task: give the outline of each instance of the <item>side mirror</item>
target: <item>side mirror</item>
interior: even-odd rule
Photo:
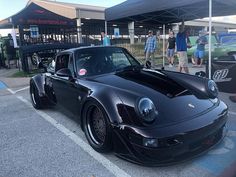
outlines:
[[[74,78],[72,77],[72,73],[71,73],[70,69],[66,68],[63,68],[61,69],[56,72],[56,76],[57,75],[61,77],[68,77],[70,79]]]
[[[43,72],[47,72],[47,67],[41,62],[39,62],[38,65],[38,69]]]

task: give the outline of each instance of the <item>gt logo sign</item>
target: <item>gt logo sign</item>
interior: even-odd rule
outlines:
[[[214,72],[213,79],[215,82],[227,82],[232,80],[232,78],[226,78],[229,72],[229,70],[227,69],[223,69],[221,70],[217,70]]]

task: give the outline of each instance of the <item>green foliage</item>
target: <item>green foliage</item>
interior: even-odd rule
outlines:
[[[23,71],[18,71],[11,76],[12,77],[31,77],[38,73],[38,71],[36,70],[30,73],[27,73]]]

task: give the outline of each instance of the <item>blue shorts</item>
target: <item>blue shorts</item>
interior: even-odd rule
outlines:
[[[174,55],[175,49],[168,49],[167,52],[167,57],[173,57]]]
[[[203,59],[205,54],[205,51],[197,50],[194,52],[194,57],[197,59]]]

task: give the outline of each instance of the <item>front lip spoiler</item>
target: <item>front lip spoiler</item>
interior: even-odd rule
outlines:
[[[191,159],[209,151],[213,147],[217,144],[221,142],[225,135],[224,128],[227,121],[227,112],[228,114],[227,107],[224,109],[217,109],[199,117],[194,119],[167,127],[147,128],[142,128],[140,129],[134,126],[127,125],[121,124],[113,126],[114,134],[118,139],[115,144],[120,140],[120,144],[118,146],[114,145],[114,147],[119,147],[118,149],[114,149],[116,155],[121,158],[134,163],[147,166],[162,166],[171,165]],[[169,147],[170,151],[169,152],[174,158],[164,158],[160,160],[156,159],[157,158],[146,157],[144,151],[148,154],[153,150],[153,157],[155,156],[154,154],[158,154],[159,149],[151,148],[138,145],[133,142],[129,139],[129,134],[134,134],[139,136],[142,138],[167,138],[172,137],[178,135],[185,137],[184,143],[180,144],[180,148],[173,147]],[[207,139],[208,135],[210,136],[212,135],[216,137],[213,143],[209,145],[205,145],[202,149],[201,147],[201,143]],[[192,146],[197,149],[191,151],[186,147],[190,146],[190,143],[197,144]],[[163,147],[164,151],[163,152],[168,154],[168,147]],[[200,142],[199,146],[196,142]],[[205,137],[201,138],[203,134]],[[178,151],[183,148],[185,149]],[[190,140],[194,139],[194,141]]]
[[[176,161],[169,161],[163,162],[165,161],[159,162],[142,162],[136,159],[133,155],[129,156],[128,156],[125,154],[123,154],[115,153],[116,156],[129,162],[139,165],[150,167],[160,167],[171,166],[186,162],[198,157],[202,156],[202,155],[206,154],[213,149],[222,142],[225,136],[224,134],[215,144],[214,144],[205,150],[190,156],[184,159],[179,160],[179,159]]]
[[[166,166],[173,165],[185,162],[200,156],[206,153],[207,153],[219,144],[220,144],[226,135],[225,132],[227,132],[227,129],[225,125],[225,123],[221,128],[222,130],[217,130],[222,132],[222,134],[219,139],[216,139],[214,143],[211,144],[206,146],[207,147],[200,148],[197,150],[192,151],[188,151],[185,149],[186,150],[185,153],[176,156],[172,156],[174,157],[169,159],[164,159],[157,161],[153,160],[142,159],[142,157],[140,155],[140,150],[137,154],[136,150],[137,150],[132,143],[126,143],[124,139],[123,142],[124,144],[125,142],[125,147],[128,151],[128,153],[120,153],[115,152],[115,155],[120,158],[139,165],[146,166]],[[155,148],[143,147],[139,149],[142,149],[144,153],[144,151],[152,151],[153,149],[157,151],[158,151],[158,148]],[[172,148],[170,148],[166,150],[170,152],[172,151]],[[117,131],[116,134],[118,133],[119,134]],[[187,147],[185,146],[184,146],[182,147]],[[226,128],[226,131],[223,130],[225,130]]]

